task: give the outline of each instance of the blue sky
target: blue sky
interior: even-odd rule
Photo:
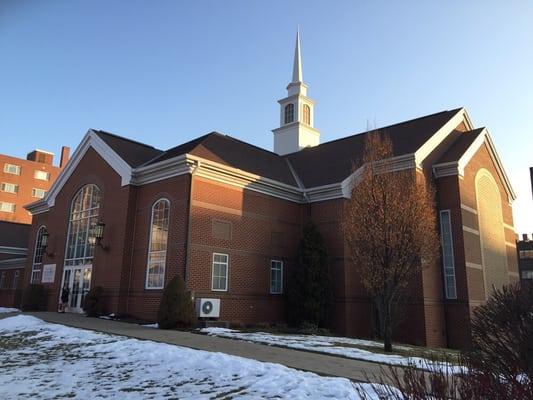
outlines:
[[[1,0],[0,5],[0,153],[22,156],[35,147],[59,153],[60,145],[75,147],[89,128],[102,129],[165,148],[215,130],[272,150],[272,129],[278,125],[278,100],[286,95],[285,88],[291,77],[295,29],[299,24],[302,35],[303,74],[311,97],[316,99],[315,124],[326,141],[365,130],[368,124],[381,126],[464,105],[477,126],[488,126],[518,197],[515,203],[515,226],[519,232],[533,232],[533,205],[528,167],[533,166],[533,2],[521,1],[399,1],[190,1],[33,1]]]

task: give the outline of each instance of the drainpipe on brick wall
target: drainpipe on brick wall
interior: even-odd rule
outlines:
[[[200,161],[196,161],[191,171],[190,180],[189,201],[188,208],[187,233],[185,258],[185,267],[183,279],[184,279],[185,286],[187,289],[188,276],[190,256],[190,245],[192,233],[191,225],[192,213],[193,189],[193,185],[194,179],[193,179],[196,173],[198,168],[200,167],[201,163]]]
[[[136,224],[137,214],[137,202],[138,192],[135,187],[135,193],[134,212],[133,229],[131,242],[130,263],[129,271],[128,286],[127,296],[126,303],[126,314],[130,313],[129,312],[129,308],[131,293],[131,283],[133,267],[133,263],[135,246]]]

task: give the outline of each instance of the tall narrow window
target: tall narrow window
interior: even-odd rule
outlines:
[[[271,260],[270,275],[270,294],[281,294],[283,291],[283,262],[278,260]]]
[[[42,264],[44,251],[44,248],[42,244],[43,240],[43,236],[47,234],[47,230],[45,226],[41,226],[38,231],[36,238],[34,255],[32,267],[31,283],[40,283],[41,281]]]
[[[20,272],[18,270],[16,271],[15,271],[13,279],[13,289],[17,289],[18,285]]]
[[[310,125],[310,107],[306,104],[304,104],[303,107],[303,122],[308,125]]]
[[[294,105],[291,103],[285,106],[284,122],[285,124],[290,123],[294,121]]]
[[[6,275],[7,275],[6,271],[2,271],[0,275],[0,289],[4,289],[5,288],[6,280]]]
[[[213,253],[212,274],[212,291],[228,291],[228,258],[229,258],[227,254]]]
[[[170,202],[166,199],[160,199],[153,205],[152,210],[148,258],[146,284],[146,289],[162,289],[164,286],[164,282],[169,224]]]
[[[94,234],[97,223],[100,210],[101,196],[99,188],[93,184],[89,184],[82,187],[78,192],[72,201],[71,205],[65,262],[65,266],[88,265],[92,264],[95,242],[96,242]]]
[[[454,260],[453,244],[452,239],[450,210],[442,210],[440,214],[441,240],[442,244],[442,259],[445,289],[446,299],[457,299],[456,282]]]

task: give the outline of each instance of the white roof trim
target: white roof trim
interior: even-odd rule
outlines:
[[[473,128],[470,118],[465,108],[462,108],[451,118],[436,132],[414,153],[417,167],[422,167],[424,161],[447,136],[462,122],[466,122],[467,129],[472,130]]]
[[[503,183],[505,189],[507,193],[509,202],[516,200],[516,195],[513,189],[497,152],[494,144],[487,128],[484,128],[480,134],[468,148],[457,162],[449,162],[437,164],[433,166],[433,171],[436,178],[457,175],[463,178],[465,168],[475,154],[484,143],[486,143],[490,157],[496,168],[498,175]]]
[[[26,209],[35,215],[46,211],[55,205],[55,198],[74,171],[89,148],[93,148],[121,177],[121,185],[124,186],[131,183],[132,171],[130,166],[99,137],[93,130],[89,130],[84,137],[76,149],[71,158],[43,199],[25,206]]]
[[[15,247],[7,246],[0,246],[0,253],[7,254],[22,255],[26,255],[28,249],[26,248]]]

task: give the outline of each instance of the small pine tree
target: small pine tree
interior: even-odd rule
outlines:
[[[287,295],[287,312],[288,322],[293,326],[311,325],[316,327],[323,326],[326,321],[326,315],[330,300],[330,282],[327,264],[327,250],[324,240],[317,227],[313,222],[309,221],[304,227],[302,238],[298,246],[295,269],[288,286]]]
[[[86,295],[83,300],[82,308],[88,317],[99,317],[104,314],[104,302],[103,300],[104,290],[101,286],[97,286],[90,289],[90,291]]]
[[[22,300],[21,309],[24,311],[41,311],[46,309],[46,292],[43,285],[39,284],[30,284],[25,288],[23,293]]]
[[[163,292],[158,313],[158,319],[159,329],[190,328],[194,323],[196,318],[194,306],[189,292],[186,290],[184,281],[180,276],[176,276],[167,284]]]

